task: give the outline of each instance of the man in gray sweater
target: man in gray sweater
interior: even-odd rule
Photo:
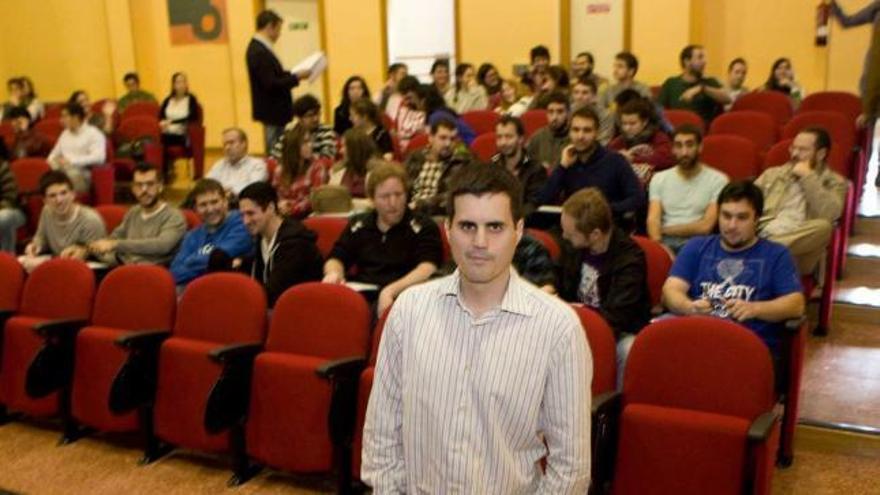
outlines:
[[[78,204],[75,199],[72,180],[61,170],[51,170],[42,176],[39,184],[45,205],[41,213],[37,231],[32,241],[25,247],[24,254],[19,259],[26,270],[31,271],[51,256],[58,256],[64,258],[84,259],[88,253],[86,248],[87,244],[106,235],[105,226],[99,214],[91,208]]]
[[[139,203],[127,212],[119,226],[113,230],[109,237],[91,242],[88,246],[90,253],[110,265],[142,263],[167,265],[173,257],[186,231],[186,221],[180,210],[169,205],[161,199],[163,188],[163,181],[159,171],[147,164],[142,163],[135,168],[131,185],[133,194]]]

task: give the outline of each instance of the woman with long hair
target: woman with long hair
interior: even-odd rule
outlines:
[[[278,192],[279,200],[279,210],[284,214],[299,218],[307,216],[311,211],[310,192],[314,189],[328,182],[332,164],[329,160],[314,157],[312,149],[310,132],[300,123],[296,123],[293,127],[285,131],[280,166],[276,168],[272,183]]]
[[[362,198],[366,196],[365,182],[368,171],[367,163],[376,156],[377,151],[372,138],[360,129],[354,128],[345,132],[343,136],[343,160],[334,165],[330,175],[329,184],[334,185],[341,185],[347,188],[353,197]]]
[[[75,90],[68,99],[68,103],[75,103],[81,106],[85,113],[85,121],[100,130],[106,135],[111,135],[115,128],[116,105],[115,101],[109,99],[104,101],[100,113],[93,112],[93,107],[88,94],[85,90]]]
[[[200,121],[198,100],[189,90],[187,75],[182,72],[177,72],[172,75],[171,82],[171,90],[162,103],[158,114],[161,133],[160,139],[163,145],[163,149],[167,151],[173,146],[189,147],[187,130],[189,123]],[[165,177],[170,178],[169,169],[173,166],[169,162],[169,156],[167,152],[163,158],[163,167],[166,173]]]
[[[488,109],[493,109],[497,107],[501,97],[502,79],[498,70],[493,64],[487,63],[483,63],[477,71],[477,79],[480,85],[485,89],[489,99]]]
[[[341,101],[334,111],[334,131],[338,136],[342,136],[347,130],[352,128],[353,124],[350,118],[350,108],[353,103],[361,99],[370,99],[370,92],[366,81],[360,76],[351,76],[345,83],[342,90]]]
[[[42,118],[45,113],[45,108],[43,103],[38,98],[32,80],[26,76],[19,77],[21,83],[22,91],[22,103],[26,108],[32,117],[32,121],[36,121]]]
[[[498,105],[494,108],[495,112],[505,115],[509,115],[518,117],[528,110],[534,97],[525,89],[523,84],[514,79],[505,79],[502,81],[499,101]]]
[[[385,160],[391,160],[394,152],[392,139],[387,129],[384,128],[381,118],[379,109],[377,105],[369,99],[361,99],[352,103],[350,113],[350,117],[355,129],[359,129],[366,134],[371,137],[378,152]]]
[[[796,81],[791,61],[787,58],[779,58],[773,64],[767,80],[762,87],[761,90],[777,91],[788,95],[794,108],[797,109],[804,95],[803,89]]]
[[[477,82],[475,70],[472,64],[463,63],[456,66],[455,73],[455,83],[444,95],[447,106],[460,114],[473,110],[485,110],[488,106],[488,97],[485,89]]]

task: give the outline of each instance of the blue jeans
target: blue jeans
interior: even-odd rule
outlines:
[[[0,251],[4,251],[14,253],[16,240],[16,233],[17,229],[25,224],[26,219],[23,213],[18,208],[2,208],[0,211]]]
[[[278,139],[284,132],[284,126],[279,126],[264,124],[265,150],[266,156],[269,156],[275,143]]]

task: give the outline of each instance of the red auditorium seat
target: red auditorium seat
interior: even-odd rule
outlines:
[[[51,169],[45,158],[21,158],[13,161],[10,166],[11,171],[16,181],[17,190],[28,217],[27,232],[32,235],[36,230],[43,204],[43,199],[39,189],[39,181],[42,176]]]
[[[772,411],[774,404],[774,380],[772,360],[764,343],[751,331],[729,321],[708,317],[693,316],[664,319],[644,328],[635,341],[627,361],[622,394],[612,489],[616,495],[652,493],[657,494],[709,493],[717,495],[751,493],[768,495],[773,471],[774,453],[779,432],[778,418]]]
[[[790,160],[790,149],[793,139],[784,139],[774,144],[767,152],[764,158],[762,172],[768,168],[785,164]]]
[[[861,99],[856,95],[848,92],[832,91],[824,91],[807,95],[801,102],[797,113],[805,112],[822,111],[826,111],[839,113],[845,117],[849,122],[853,123],[862,111],[862,106]]]
[[[651,299],[651,303],[652,307],[659,307],[662,299],[662,288],[665,281],[672,266],[673,261],[666,249],[661,244],[646,237],[640,236],[633,236],[633,238],[643,251],[645,255],[647,267],[647,284]]]
[[[1,333],[7,319],[18,310],[22,294],[22,288],[24,283],[25,275],[22,267],[14,255],[4,252],[0,252],[0,331]],[[0,334],[0,340],[2,340],[2,334]]]
[[[344,286],[312,282],[298,285],[285,292],[275,306],[265,349],[255,360],[246,428],[247,453],[256,460],[273,467],[295,472],[328,472],[335,464],[340,474],[351,473],[351,439],[359,374],[365,363],[369,342],[371,312],[364,298],[358,293]],[[344,475],[340,479],[340,492],[350,485],[350,479]],[[243,482],[249,473],[238,473],[234,481]]]
[[[559,261],[561,254],[561,249],[558,242],[556,240],[549,232],[543,230],[532,228],[526,229],[526,233],[540,242],[547,250],[554,263]]]
[[[60,118],[61,114],[66,102],[47,102],[45,105],[45,112],[42,119],[56,119]]]
[[[160,107],[157,103],[148,101],[137,101],[139,102],[134,102],[126,106],[121,115],[120,120],[122,122],[134,116],[150,116],[158,119]]]
[[[171,161],[164,166],[170,168],[177,159],[183,158],[192,159],[194,172],[194,179],[202,178],[204,171],[205,145],[205,128],[203,124],[204,114],[201,105],[198,104],[196,120],[187,124],[187,138],[188,146],[170,146],[164,149],[164,155]]]
[[[126,205],[111,204],[109,205],[100,205],[95,207],[95,209],[102,219],[104,223],[107,233],[112,233],[115,228],[121,223],[128,209]]]
[[[731,111],[737,111],[748,110],[762,112],[771,116],[780,127],[786,124],[791,118],[794,112],[792,104],[788,96],[780,92],[774,91],[758,91],[745,94],[736,99],[732,107]]]
[[[158,118],[154,115],[133,115],[121,121],[114,134],[114,141],[117,148],[124,144],[141,140],[144,144],[144,160],[161,171],[163,153],[160,139],[161,131]],[[113,160],[114,167],[121,170],[126,178],[131,177],[135,164],[134,160],[130,158],[120,158]]]
[[[129,265],[113,269],[101,282],[96,297],[91,323],[77,334],[71,396],[71,413],[74,420],[84,425],[104,431],[133,431],[138,429],[139,421],[137,407],[145,405],[148,396],[137,396],[137,392],[143,392],[146,385],[136,386],[140,380],[155,380],[155,366],[150,373],[147,368],[154,363],[160,340],[156,339],[154,348],[138,353],[130,353],[128,348],[117,343],[126,339],[143,338],[158,331],[168,333],[174,322],[176,299],[174,280],[166,268],[150,265]],[[68,431],[67,441],[75,440],[77,433],[71,426]]]
[[[461,119],[473,129],[477,136],[492,132],[494,132],[496,124],[500,118],[500,114],[492,110],[474,110],[461,114]]]
[[[347,226],[349,219],[346,217],[324,216],[316,216],[314,217],[309,217],[303,220],[303,224],[317,234],[317,246],[325,260],[329,255],[336,241],[341,235]]]
[[[201,225],[201,220],[199,216],[193,210],[189,209],[181,209],[182,212],[185,218],[187,226],[187,231],[197,227]]]
[[[777,458],[778,464],[782,467],[787,467],[792,464],[794,456],[794,437],[799,411],[800,394],[805,354],[807,334],[806,330],[807,322],[805,318],[800,320],[793,320],[786,322],[786,334],[783,340],[782,353],[782,365],[780,369],[784,375],[776,378],[781,385],[777,389],[782,391],[782,396],[777,398],[783,405],[783,416],[781,422],[781,430]]]
[[[496,140],[496,136],[495,132],[489,132],[477,136],[471,143],[470,147],[472,151],[481,162],[489,162],[493,156],[497,153]]]
[[[3,334],[2,357],[0,364],[0,401],[6,408],[35,416],[52,416],[60,411],[59,390],[64,386],[63,379],[70,376],[72,341],[76,330],[85,324],[91,312],[95,284],[93,272],[82,261],[56,258],[47,261],[37,267],[26,280],[18,314],[7,320]]]
[[[723,114],[714,119],[710,127],[709,135],[723,134],[739,136],[750,140],[757,146],[759,153],[764,153],[777,141],[779,134],[779,127],[771,116],[763,112],[745,111],[730,112]]]
[[[520,118],[525,129],[525,138],[528,139],[538,130],[548,124],[548,119],[546,110],[540,109],[533,110],[529,110],[523,113]]]
[[[688,110],[670,109],[665,109],[663,112],[665,119],[671,124],[674,129],[686,124],[693,125],[705,133],[705,123],[701,117],[694,112]]]
[[[64,129],[59,117],[52,117],[47,116],[35,123],[33,128],[49,140],[51,146],[54,146]]]
[[[0,137],[3,141],[7,149],[10,150],[13,148],[15,139],[15,131],[12,125],[8,122],[0,122]]]
[[[214,273],[200,277],[188,285],[178,305],[175,326],[169,338],[163,342],[159,351],[158,374],[152,424],[146,421],[148,443],[145,450],[144,462],[150,463],[166,453],[174,446],[211,452],[235,451],[232,445],[244,441],[243,420],[247,403],[248,381],[240,375],[251,368],[253,359],[261,348],[264,337],[267,302],[265,292],[258,282],[242,274],[228,273]],[[218,301],[235,302],[221,305]]]
[[[750,178],[755,178],[758,174],[758,154],[757,147],[750,141],[742,137],[730,135],[708,135],[703,141],[700,159],[707,164],[727,174],[731,180],[738,180]]]
[[[809,127],[820,127],[825,129],[831,137],[832,145],[828,159],[828,163],[831,168],[846,178],[852,178],[852,163],[854,156],[854,149],[856,145],[856,132],[854,123],[848,120],[837,112],[817,111],[815,112],[801,112],[794,116],[782,129],[782,139],[794,139],[798,133]]]
[[[429,135],[423,132],[418,132],[412,136],[407,145],[403,153],[404,159],[413,153],[426,147],[429,145]]]

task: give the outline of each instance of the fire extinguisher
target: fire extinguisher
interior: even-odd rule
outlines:
[[[816,46],[826,46],[828,42],[828,38],[830,27],[830,23],[831,11],[829,3],[825,0],[822,0],[816,10],[816,33],[815,42]]]

